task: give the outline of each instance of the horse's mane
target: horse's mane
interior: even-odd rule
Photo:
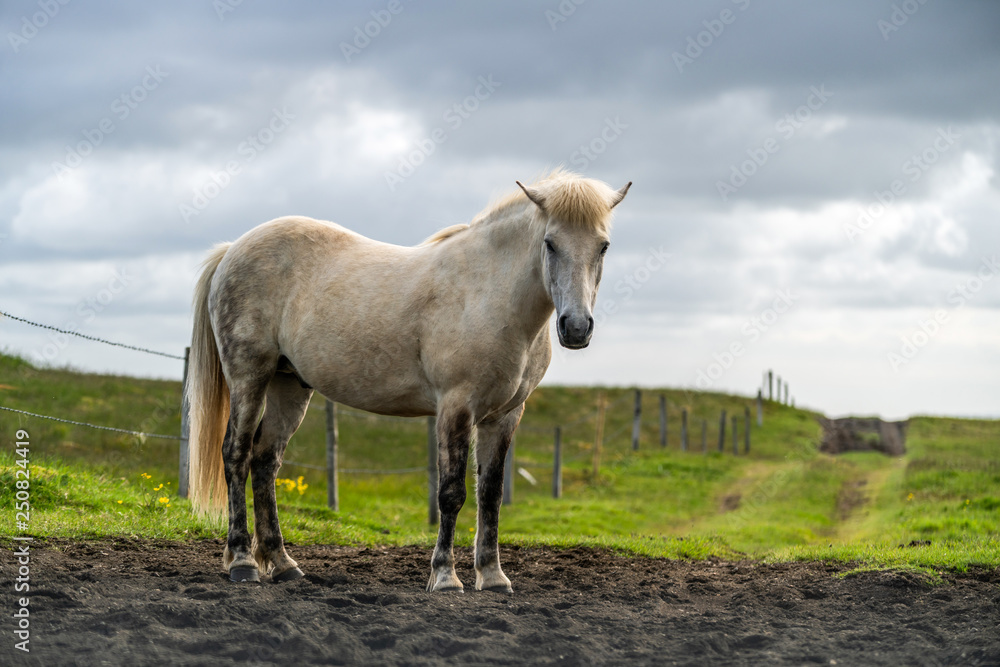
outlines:
[[[529,187],[538,192],[544,200],[546,211],[551,215],[570,224],[589,225],[607,232],[610,226],[610,208],[609,203],[614,191],[602,182],[584,177],[560,167],[532,183]],[[442,241],[474,225],[484,224],[513,207],[529,201],[522,189],[517,189],[492,202],[468,224],[456,224],[440,230],[421,243],[425,245]]]

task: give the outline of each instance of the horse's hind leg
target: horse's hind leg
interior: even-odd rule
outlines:
[[[252,552],[261,571],[266,574],[270,569],[271,582],[290,581],[304,576],[295,561],[285,551],[277,514],[275,480],[288,442],[301,423],[307,410],[313,391],[302,387],[295,376],[279,372],[271,381],[267,389],[265,410],[258,437],[255,437],[250,465],[254,500],[255,529],[253,539]]]
[[[457,516],[466,499],[466,469],[473,424],[471,414],[467,407],[462,405],[440,408],[437,426],[439,449],[438,463],[439,473],[438,503],[440,512],[439,534],[432,558],[432,568],[427,591],[463,591],[463,586],[456,573],[454,565],[453,543]]]
[[[251,375],[230,380],[230,418],[223,444],[224,473],[228,491],[229,524],[226,547],[223,554],[223,567],[229,572],[231,581],[259,581],[256,563],[251,554],[251,540],[247,525],[246,482],[249,472],[253,438],[264,402],[267,381]]]
[[[523,410],[523,405],[494,422],[482,423],[478,426],[476,449],[477,477],[477,525],[474,557],[476,576],[476,589],[504,592],[512,592],[510,581],[500,567],[498,547],[498,527],[503,485],[505,458]]]

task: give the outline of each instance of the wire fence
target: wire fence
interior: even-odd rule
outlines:
[[[560,498],[563,451],[562,438],[576,432],[578,437],[568,439],[575,454],[572,458],[578,466],[585,462],[594,476],[598,475],[602,448],[609,442],[617,442],[631,430],[631,449],[638,450],[641,431],[642,394],[641,390],[621,390],[621,395],[609,402],[605,400],[605,392],[600,392],[597,405],[588,406],[565,420],[547,425],[521,423],[518,430],[537,441],[541,435],[553,438],[552,463],[514,458],[514,446],[509,453],[505,470],[504,501],[512,503],[513,473],[515,468],[534,485],[536,481],[526,470],[553,470],[553,497]],[[426,472],[431,489],[435,487],[437,448],[433,417],[427,422],[428,460],[427,465],[393,468],[340,468],[337,462],[337,415],[361,422],[419,425],[419,419],[369,413],[340,406],[336,408],[327,400],[327,465],[285,460],[282,464],[327,473],[330,506],[336,508],[336,475],[340,473],[362,475],[399,475]],[[180,494],[186,496],[188,433],[186,403],[181,404],[181,432],[178,436],[88,423],[1,406],[0,410],[77,426],[135,436],[141,440],[156,439],[180,441]],[[184,361],[184,374],[186,383],[188,355],[177,355],[96,337],[43,324],[0,311],[1,316],[29,325],[121,348]],[[733,414],[731,431],[733,455],[739,453],[737,428],[744,426],[744,454],[750,452],[750,407],[744,407],[743,424]],[[632,419],[626,418],[613,432],[605,433],[605,423],[623,404],[634,402]],[[687,407],[681,410],[680,444],[682,450],[688,450],[694,423],[689,424]],[[667,445],[667,400],[661,393],[659,400],[660,416],[660,447]],[[769,370],[765,375],[765,382],[757,396],[757,426],[762,424],[762,393],[772,396],[771,374]],[[717,430],[719,452],[726,446],[727,411],[722,410]],[[707,419],[702,419],[701,451],[707,453]],[[786,401],[780,401],[782,381],[778,378],[779,402],[787,402],[787,382],[783,383]],[[310,404],[309,409],[323,409],[321,405]],[[429,512],[433,522],[436,513],[433,506]]]

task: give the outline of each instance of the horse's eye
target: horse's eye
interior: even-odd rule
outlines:
[[[603,256],[605,255],[608,249],[610,244],[609,243],[605,243],[602,247],[600,251],[600,255]]]
[[[555,252],[555,248],[551,241],[549,239],[545,239],[544,243],[547,251],[554,254]]]

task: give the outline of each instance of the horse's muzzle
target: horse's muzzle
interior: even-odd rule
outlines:
[[[557,329],[560,344],[567,349],[582,349],[588,347],[594,328],[594,319],[589,315],[582,317],[570,317],[566,315],[562,315],[558,318]]]

